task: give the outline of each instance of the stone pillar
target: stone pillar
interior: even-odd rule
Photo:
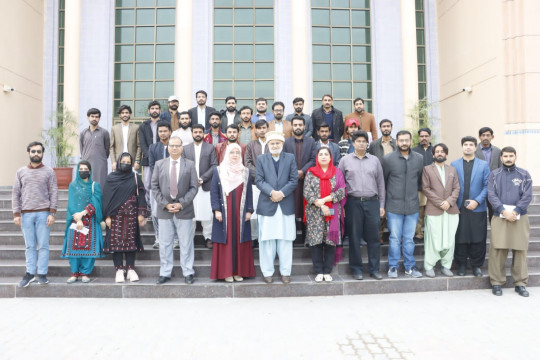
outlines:
[[[401,0],[401,28],[402,50],[403,100],[404,128],[408,128],[412,127],[412,120],[408,115],[418,100],[418,77],[416,32],[415,9],[415,2],[410,0]]]
[[[64,106],[78,118],[79,118],[80,62],[81,28],[81,10],[82,4],[81,0],[65,1],[65,24],[64,57]],[[79,151],[78,146],[76,146],[76,154]],[[86,117],[78,121],[86,121]]]
[[[217,107],[212,103],[213,95],[213,6],[213,0],[198,0],[193,2],[193,21],[192,26],[193,30],[192,39],[192,83],[189,103],[185,104],[184,108],[196,106],[195,92],[199,90],[204,90],[208,93],[207,102],[208,106]],[[183,77],[175,77],[181,81]],[[178,53],[179,48],[175,51]]]
[[[296,97],[300,97],[304,98],[304,112],[310,114],[312,110],[313,98],[312,73],[311,18],[310,1],[306,0],[291,1],[290,8],[291,13],[290,16],[291,21],[290,34],[287,34],[287,40],[290,44],[290,51],[292,64],[291,69],[292,75],[289,87],[292,91],[289,98],[282,99],[286,104],[287,109],[286,114],[294,112],[292,105],[292,100]],[[277,22],[275,26],[279,26]]]
[[[175,59],[174,68],[175,72],[174,91],[179,98],[180,105],[179,109],[187,109],[194,99],[194,94],[192,94],[192,63],[193,43],[193,13],[194,9],[192,0],[177,0],[176,11],[175,40]]]

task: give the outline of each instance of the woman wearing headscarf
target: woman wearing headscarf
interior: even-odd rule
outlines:
[[[133,159],[129,153],[122,153],[117,160],[117,169],[108,175],[103,190],[103,214],[107,227],[104,249],[104,253],[112,253],[113,260],[116,271],[116,277],[115,281],[121,283],[125,281],[125,275],[127,269],[127,279],[133,282],[140,280],[134,269],[135,263],[135,255],[137,251],[144,251],[140,235],[140,227],[146,223],[146,211],[147,207],[144,186],[140,176],[132,171]]]
[[[237,144],[231,144],[227,146],[224,159],[219,166],[214,169],[211,187],[211,204],[214,215],[212,233],[213,249],[210,279],[223,279],[227,282],[242,281],[244,277],[254,277],[255,273],[251,237],[250,217],[254,211],[252,203],[252,188],[249,170],[242,163],[241,147]]]
[[[334,265],[334,260],[339,261],[341,254],[336,255],[336,247],[341,244],[341,238],[344,228],[344,206],[346,202],[346,185],[342,172],[334,166],[330,150],[326,147],[320,147],[316,155],[316,166],[309,168],[304,183],[305,219],[307,226],[306,243],[310,246],[316,282],[327,281],[332,281],[331,273]]]
[[[89,275],[93,270],[96,258],[102,257],[103,241],[102,230],[100,224],[102,220],[102,195],[99,183],[93,181],[91,173],[91,164],[85,160],[81,160],[77,166],[76,178],[69,185],[66,225],[64,242],[61,257],[69,259],[72,274],[66,283],[73,283],[77,281],[80,276],[82,283],[90,283]]]

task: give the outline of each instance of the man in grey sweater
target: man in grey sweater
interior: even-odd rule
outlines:
[[[419,206],[418,191],[421,187],[421,180],[423,169],[423,156],[410,150],[412,136],[409,131],[401,130],[396,135],[398,150],[384,157],[382,163],[386,187],[386,213],[390,235],[389,241],[390,245],[388,259],[389,265],[388,278],[397,278],[397,271],[398,263],[401,257],[401,246],[403,251],[405,274],[414,277],[422,277],[422,273],[416,269],[416,262],[414,258],[414,243],[413,238],[419,214]]]
[[[26,287],[37,280],[39,284],[45,285],[49,282],[46,276],[48,271],[49,253],[49,243],[50,227],[54,224],[57,207],[58,192],[56,175],[52,169],[41,164],[45,147],[39,142],[32,142],[26,147],[30,158],[30,164],[19,169],[16,174],[12,194],[12,205],[14,222],[17,226],[21,226],[26,246],[26,272],[18,287]],[[37,269],[37,279],[35,276]]]

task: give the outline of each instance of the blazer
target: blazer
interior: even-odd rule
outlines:
[[[422,177],[422,190],[427,199],[425,210],[425,215],[432,216],[442,215],[445,212],[438,206],[444,201],[449,201],[450,207],[446,212],[449,214],[459,214],[459,209],[456,205],[460,190],[459,182],[457,173],[454,167],[448,165],[444,165],[445,175],[445,186],[443,187],[439,171],[436,164],[432,164],[424,167]]]
[[[141,148],[139,138],[139,125],[130,123],[128,125],[128,130],[127,147],[129,152],[136,162],[141,162]],[[118,124],[113,126],[111,130],[110,143],[110,150],[111,162],[116,162],[118,158],[123,151],[124,146],[123,139],[122,124]]]
[[[490,161],[489,165],[490,171],[491,171],[498,168],[502,166],[502,162],[500,157],[501,155],[501,149],[493,145],[491,145],[492,150],[490,151],[492,152]],[[479,144],[475,152],[475,157],[485,161],[486,160],[483,152],[481,144]]]
[[[226,129],[228,125],[227,110],[222,110],[221,112],[220,110],[221,116],[221,122],[220,127],[221,125],[221,131],[224,133],[226,133]],[[241,121],[239,112],[235,110],[235,115],[233,123],[235,124],[239,124]]]
[[[205,126],[205,130],[210,128],[209,120],[210,114],[216,110],[212,107],[206,106],[205,109],[205,118],[203,122],[199,122],[198,115],[198,106],[197,106],[188,110],[188,112],[192,121],[192,124],[197,124],[201,123]]]
[[[149,158],[148,160],[149,147],[154,143],[152,129],[150,123],[152,120],[147,118],[139,127],[139,137],[141,150],[142,154],[141,165],[144,166],[149,166]],[[160,142],[157,131],[156,130],[155,142]]]
[[[469,193],[469,198],[478,202],[479,206],[472,212],[486,212],[487,210],[486,202],[488,179],[490,171],[487,162],[481,159],[475,158],[472,170]],[[461,208],[463,200],[463,194],[465,186],[464,183],[463,158],[454,161],[450,164],[456,169],[458,176],[460,187],[460,191],[457,203],[459,209]]]
[[[317,148],[315,140],[309,137],[304,136],[303,140],[301,157],[301,168],[297,169],[302,171],[305,175],[310,167],[315,166],[315,156]],[[294,136],[286,139],[283,147],[283,151],[292,154],[297,158],[296,151],[296,145]]]
[[[328,145],[330,149],[334,165],[335,166],[337,167],[341,158],[341,154],[340,147],[335,143],[329,140]],[[318,140],[314,143],[316,143],[316,147],[315,152],[316,154],[317,150],[321,147],[321,144],[320,140]]]
[[[180,171],[177,188],[178,188],[178,195],[174,200],[170,194],[170,163],[171,157],[157,161],[155,165],[151,185],[152,193],[157,204],[156,215],[158,219],[170,219],[174,218],[187,220],[195,217],[193,201],[198,191],[198,181],[194,162],[181,157],[179,160]],[[165,206],[174,203],[180,203],[182,207],[180,211],[174,214],[168,212]]]
[[[276,174],[274,162],[271,153],[266,153],[258,157],[256,164],[255,184],[261,192],[259,197],[256,211],[258,215],[267,216],[273,216],[277,210],[278,204],[281,206],[281,210],[284,215],[295,215],[294,191],[298,183],[298,175],[295,157],[291,154],[282,152],[279,159],[278,173]],[[284,199],[277,204],[270,199],[270,195],[273,190],[280,191],[284,194]]]
[[[332,107],[334,112],[333,117],[333,128],[331,132],[333,135],[334,141],[338,142],[342,138],[344,130],[344,125],[343,116],[342,112],[334,107]],[[321,123],[325,122],[324,117],[324,111],[322,105],[320,108],[313,110],[311,117],[312,117],[313,133],[313,137],[315,140],[319,140],[317,132]]]
[[[224,142],[220,143],[215,146],[215,150],[219,165],[223,160],[226,152],[226,148],[228,144],[227,140]],[[237,144],[241,147],[241,151],[242,161],[244,160],[245,154],[246,145],[237,142]]]
[[[213,170],[218,164],[216,153],[214,149],[213,145],[203,142],[201,144],[201,150],[199,162],[199,178],[201,178],[203,182],[201,186],[204,191],[210,191],[211,184],[212,178]],[[191,143],[183,147],[182,157],[192,161],[196,164],[195,157],[195,143]]]
[[[149,149],[149,163],[150,171],[153,172],[155,165],[156,162],[162,159],[167,158],[171,155],[169,154],[168,150],[168,146],[167,148],[163,145],[161,141],[158,142],[153,144],[152,144]]]
[[[246,147],[244,157],[244,164],[250,171],[252,182],[255,178],[255,167],[257,158],[262,154],[262,145],[258,139],[249,143]],[[269,152],[267,143],[265,145],[265,153]]]
[[[283,129],[284,137],[287,138],[291,137],[292,135],[292,123],[286,120],[282,120],[283,124]],[[275,120],[273,120],[269,122],[268,131],[275,131]]]

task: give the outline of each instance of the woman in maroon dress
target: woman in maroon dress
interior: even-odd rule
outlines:
[[[251,237],[250,217],[254,211],[252,203],[252,188],[249,170],[242,164],[241,149],[238,144],[231,144],[227,146],[225,158],[214,170],[211,187],[211,204],[214,215],[212,233],[213,250],[210,279],[223,279],[227,282],[242,281],[244,277],[254,277],[255,273]]]

